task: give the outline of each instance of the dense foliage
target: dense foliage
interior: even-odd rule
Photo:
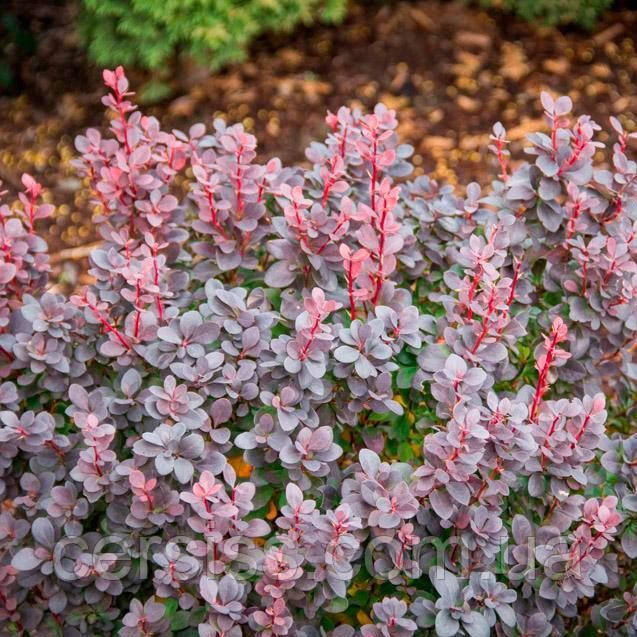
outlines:
[[[511,164],[504,127],[495,124],[491,145],[500,174],[485,193],[473,182],[462,196],[424,176],[409,181],[411,147],[397,143],[395,113],[379,104],[370,115],[343,108],[327,117],[329,137],[307,148],[308,170],[255,161],[256,140],[241,127],[217,120],[208,133],[202,124],[170,133],[135,109],[122,68],[103,73],[109,92],[103,102],[113,115],[108,137],[93,129],[77,139],[77,170],[94,192],[104,244],[91,255],[92,285],[67,299],[47,289],[47,249],[34,227],[54,209],[40,202],[41,186],[26,174],[18,203],[0,207],[0,353],[3,363],[0,390],[0,635],[151,635],[353,637],[570,635],[595,624],[609,635],[637,634],[637,592],[632,561],[637,555],[637,435],[634,424],[637,312],[637,163],[629,158],[631,138],[613,118],[611,169],[592,166],[605,157],[597,126],[588,116],[572,117],[570,100],[542,95],[548,131],[529,135],[529,163]]]
[[[82,0],[81,29],[91,57],[99,64],[123,64],[155,69],[165,64],[176,53],[186,53],[213,67],[242,59],[247,45],[256,37],[266,32],[288,30],[299,23],[307,24],[318,19],[329,22],[341,20],[346,10],[347,0],[207,0],[163,0],[159,2],[144,0]]]
[[[573,23],[588,28],[592,28],[601,14],[613,5],[613,0],[479,0],[483,5],[502,7],[515,13],[527,20],[538,22],[549,25],[560,25]]]

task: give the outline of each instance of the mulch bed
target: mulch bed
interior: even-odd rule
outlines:
[[[571,96],[578,112],[586,112],[605,126],[610,115],[618,113],[628,131],[637,129],[637,59],[633,34],[637,28],[637,12],[608,13],[594,34],[537,27],[497,12],[488,13],[461,2],[418,1],[387,4],[359,1],[343,26],[300,29],[290,35],[267,37],[255,43],[248,61],[217,74],[182,62],[171,81],[171,97],[158,104],[143,106],[145,112],[157,116],[166,128],[186,128],[197,120],[209,124],[215,116],[242,123],[259,138],[261,157],[279,156],[285,163],[302,161],[307,143],[325,134],[324,113],[345,104],[370,108],[380,100],[399,112],[401,137],[416,147],[416,169],[452,183],[488,182],[497,170],[486,149],[492,123],[501,119],[515,141],[513,152],[521,151],[525,134],[542,125],[539,92],[544,89]],[[52,252],[64,250],[56,260],[62,270],[73,258],[72,248],[94,241],[88,193],[82,190],[68,163],[74,154],[73,137],[88,126],[107,126],[100,99],[103,92],[99,70],[86,60],[71,26],[75,8],[72,2],[53,3],[32,3],[30,18],[39,43],[36,53],[21,64],[17,87],[21,94],[0,97],[0,177],[13,195],[22,172],[30,172],[47,186],[49,199],[59,207],[48,235]],[[146,74],[130,73],[132,87],[139,89],[150,79]],[[74,277],[72,265],[66,274]]]

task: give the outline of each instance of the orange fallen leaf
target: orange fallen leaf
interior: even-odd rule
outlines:
[[[253,467],[249,464],[244,461],[242,456],[237,456],[229,459],[228,461],[234,469],[238,477],[243,478],[249,478],[251,474]]]
[[[266,513],[266,518],[269,520],[273,520],[276,518],[277,514],[277,509],[273,501],[271,500],[270,499],[267,515]]]

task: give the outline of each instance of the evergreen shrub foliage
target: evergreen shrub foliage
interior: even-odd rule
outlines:
[[[152,0],[83,0],[80,22],[80,29],[92,60],[101,65],[122,64],[156,70],[164,65],[177,53],[184,53],[213,68],[243,59],[250,42],[263,33],[289,30],[300,23],[309,24],[315,21],[334,22],[343,18],[347,8],[347,0]]]

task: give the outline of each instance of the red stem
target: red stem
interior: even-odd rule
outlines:
[[[346,144],[348,129],[347,125],[346,125],[343,130],[343,134],[341,139],[340,148],[340,154],[341,158],[345,159],[346,149]]]
[[[331,234],[337,233],[343,225],[349,221],[349,217],[344,215],[343,219],[339,221],[337,225]],[[318,249],[316,255],[320,255],[330,242],[330,238],[329,236],[324,242]]]
[[[562,175],[564,171],[571,167],[578,159],[587,142],[585,138],[580,137],[577,142],[575,147],[572,151],[569,157],[560,167],[557,174],[558,177]]]
[[[209,189],[205,188],[206,195],[208,204],[210,209],[210,220],[213,226],[221,235],[225,239],[227,238],[225,233],[223,229],[219,223],[217,219],[217,212],[216,208],[214,204],[213,196],[213,192]]]
[[[500,139],[495,139],[496,143],[497,157],[500,167],[501,171],[500,177],[505,183],[508,179],[508,167],[506,159],[503,153],[504,141]]]
[[[490,317],[493,312],[495,308],[495,288],[492,288],[489,299],[488,304],[487,310],[483,318],[482,325],[482,329],[471,351],[471,354],[475,354],[487,333],[489,325],[488,325]]]
[[[135,338],[138,338],[140,329],[141,315],[140,303],[141,297],[141,285],[139,279],[136,284],[136,298],[135,305],[137,309],[136,317],[135,322],[134,334]]]
[[[349,259],[347,269],[347,274],[348,292],[350,303],[350,319],[353,321],[356,315],[355,300],[353,286],[353,261]]]
[[[554,333],[550,346],[547,351],[544,365],[540,373],[530,413],[530,420],[535,422],[540,401],[547,388],[546,385],[546,379],[550,366],[553,361],[554,350],[558,341],[558,333],[557,329]]]
[[[96,447],[92,447],[94,452],[94,458],[93,465],[97,473],[100,477],[103,475],[101,470],[98,464],[100,457],[99,452],[98,452]]]
[[[306,344],[303,349],[299,355],[299,360],[304,360],[310,347],[314,340],[314,337],[320,325],[320,317],[316,317],[314,323],[310,331],[310,335]]]
[[[374,136],[372,148],[372,174],[370,187],[371,205],[372,210],[375,212],[376,208],[375,200],[376,196],[376,182],[378,174],[377,157],[377,143],[376,134],[374,131]]]
[[[373,306],[377,303],[381,290],[384,279],[384,250],[386,233],[384,228],[388,211],[386,198],[384,201],[382,215],[378,226],[378,230],[380,235],[379,239],[379,243],[378,266],[376,276],[376,282],[375,291],[372,300]]]
[[[569,239],[573,236],[576,222],[580,214],[581,207],[581,203],[578,199],[576,202],[572,213],[567,224],[566,238]]]
[[[237,213],[237,219],[242,219],[244,207],[244,204],[242,196],[242,185],[243,175],[241,162],[241,158],[244,150],[243,146],[240,146],[236,154],[237,167],[236,184]]]
[[[157,264],[157,248],[154,244],[152,248],[153,261],[154,283],[155,286],[159,287],[159,272]],[[155,297],[156,306],[158,311],[159,319],[163,321],[163,304],[159,292]]]
[[[545,447],[548,446],[549,440],[553,434],[555,430],[558,421],[559,421],[560,416],[558,413],[554,418],[548,431],[545,437],[544,444]],[[541,461],[541,466],[544,467],[546,461],[546,457],[547,456],[543,455]]]
[[[131,155],[131,149],[128,138],[127,127],[127,120],[124,112],[122,108],[122,95],[116,85],[114,90],[117,104],[117,109],[119,116],[120,121],[122,125],[124,140],[125,147],[127,155]]]
[[[112,325],[100,312],[96,306],[84,299],[84,300],[87,305],[92,311],[94,315],[100,322],[106,331],[114,334],[115,336],[120,342],[127,350],[133,350],[130,344],[117,328]]]
[[[473,316],[473,311],[471,307],[471,303],[475,295],[476,290],[481,280],[482,274],[482,266],[478,264],[476,272],[468,293],[467,319],[467,320],[471,320]]]
[[[334,172],[336,160],[336,157],[333,157],[330,162],[330,173],[328,178],[325,183],[323,192],[322,197],[322,207],[325,208],[327,201],[329,197],[330,191],[335,182]]]

